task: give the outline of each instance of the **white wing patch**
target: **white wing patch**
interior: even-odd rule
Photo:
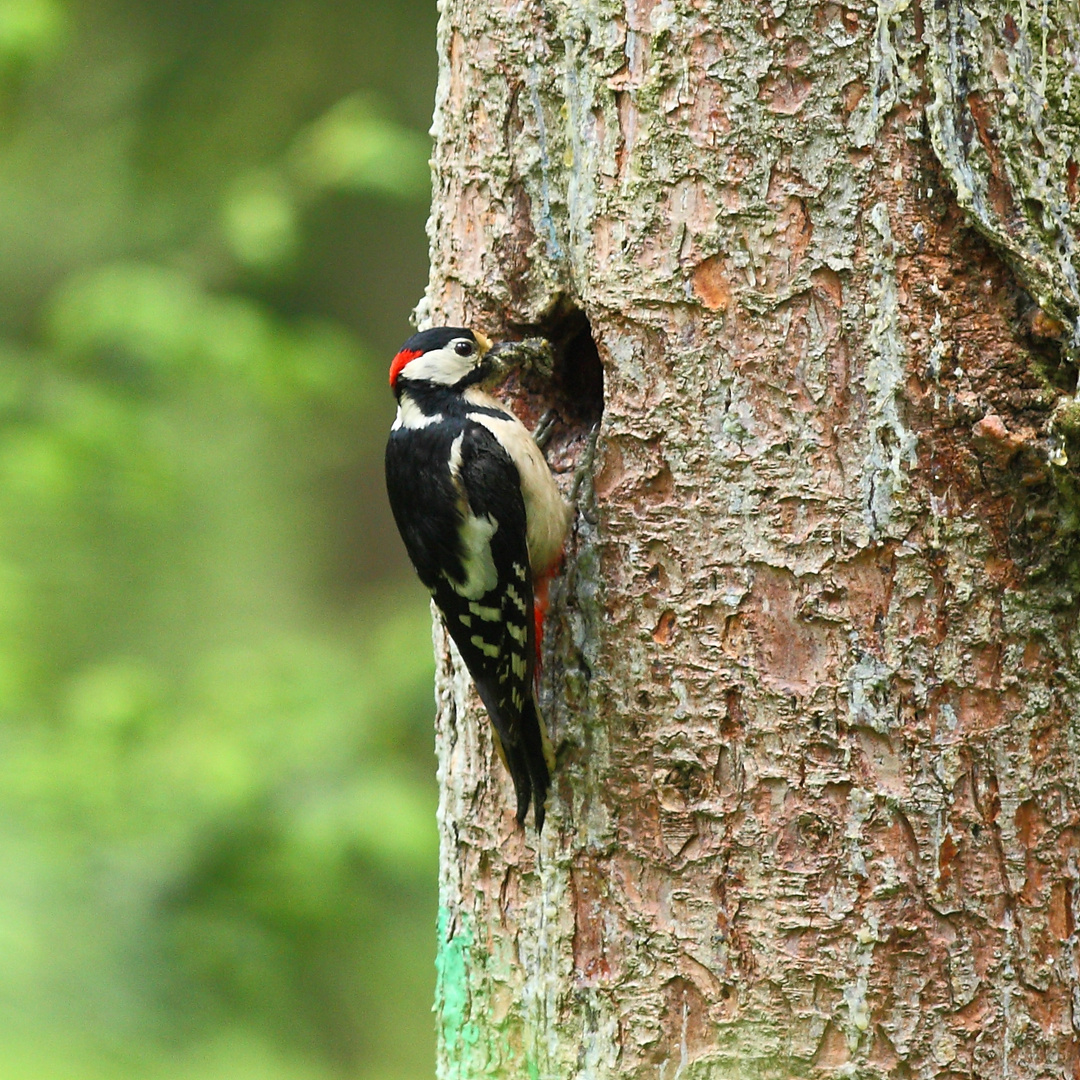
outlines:
[[[458,594],[470,600],[478,600],[497,586],[498,576],[491,550],[491,540],[498,528],[498,522],[488,515],[477,516],[466,510],[460,530],[464,580],[459,582],[448,577],[448,581]]]
[[[506,588],[506,593],[509,598],[520,611],[523,616],[527,613],[527,607],[523,598],[511,584],[507,583]]]
[[[514,414],[492,396],[474,387],[464,390],[463,396],[470,404],[499,411],[501,417],[478,412],[468,414],[470,419],[488,429],[506,450],[518,469],[526,514],[528,552],[532,569],[538,574],[543,573],[559,558],[570,520],[571,510],[559,491],[545,459],[528,430]]]
[[[469,639],[473,645],[485,655],[492,658],[498,658],[500,650],[498,645],[486,642],[483,638],[478,635],[474,635]]]
[[[449,465],[452,478],[457,483],[460,478],[460,472],[463,462],[462,453],[462,449],[464,438],[464,432],[461,432],[453,441],[450,448]]]
[[[489,515],[477,516],[472,513],[462,486],[460,474],[463,462],[463,444],[465,436],[464,430],[456,436],[450,445],[449,466],[451,476],[461,495],[460,504],[463,519],[460,531],[464,583],[447,578],[457,593],[473,602],[469,605],[471,614],[488,621],[499,620],[500,614],[495,608],[483,607],[474,602],[498,586],[498,576],[490,546],[491,540],[498,528],[498,522]]]

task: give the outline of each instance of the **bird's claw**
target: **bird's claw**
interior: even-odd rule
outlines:
[[[538,447],[543,450],[553,434],[555,424],[559,418],[554,408],[549,408],[539,419],[533,431],[533,439]]]

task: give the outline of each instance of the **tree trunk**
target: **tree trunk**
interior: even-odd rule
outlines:
[[[707,0],[443,0],[430,285],[423,320],[552,336],[559,350],[553,377],[524,376],[512,390],[526,419],[553,405],[560,416],[547,454],[580,508],[549,624],[542,702],[559,751],[545,834],[515,829],[509,786],[469,680],[437,631],[442,854],[437,1003],[440,1078],[980,1077],[1077,1077],[1080,804],[1077,635],[1080,409],[1076,404],[1080,26],[1067,0],[881,0],[880,5]]]

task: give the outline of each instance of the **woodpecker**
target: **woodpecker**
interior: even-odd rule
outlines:
[[[503,373],[497,350],[485,336],[465,328],[441,327],[420,332],[407,340],[391,362],[389,382],[398,404],[385,455],[387,490],[395,521],[419,578],[429,590],[472,677],[493,725],[496,748],[514,781],[517,823],[523,826],[531,800],[537,832],[542,831],[553,756],[536,700],[535,678],[547,583],[559,564],[571,513],[535,440],[519,419],[485,390]]]

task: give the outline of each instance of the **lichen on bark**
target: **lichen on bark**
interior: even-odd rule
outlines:
[[[558,767],[544,838],[518,831],[481,709],[445,637],[436,630],[440,796],[439,1077],[579,1077],[1049,1077],[1075,1070],[1080,779],[1077,774],[1076,506],[1073,456],[1075,375],[1069,363],[1077,204],[1069,69],[1071,15],[1060,2],[778,4],[750,6],[727,0],[444,0],[440,23],[431,281],[421,318],[503,332],[559,331],[585,314],[604,370],[602,422],[539,379],[516,384],[515,404],[528,419],[562,401],[549,457],[567,491],[596,440],[550,625],[541,703],[557,737]],[[1046,78],[1011,107],[1003,78],[1034,71]]]

